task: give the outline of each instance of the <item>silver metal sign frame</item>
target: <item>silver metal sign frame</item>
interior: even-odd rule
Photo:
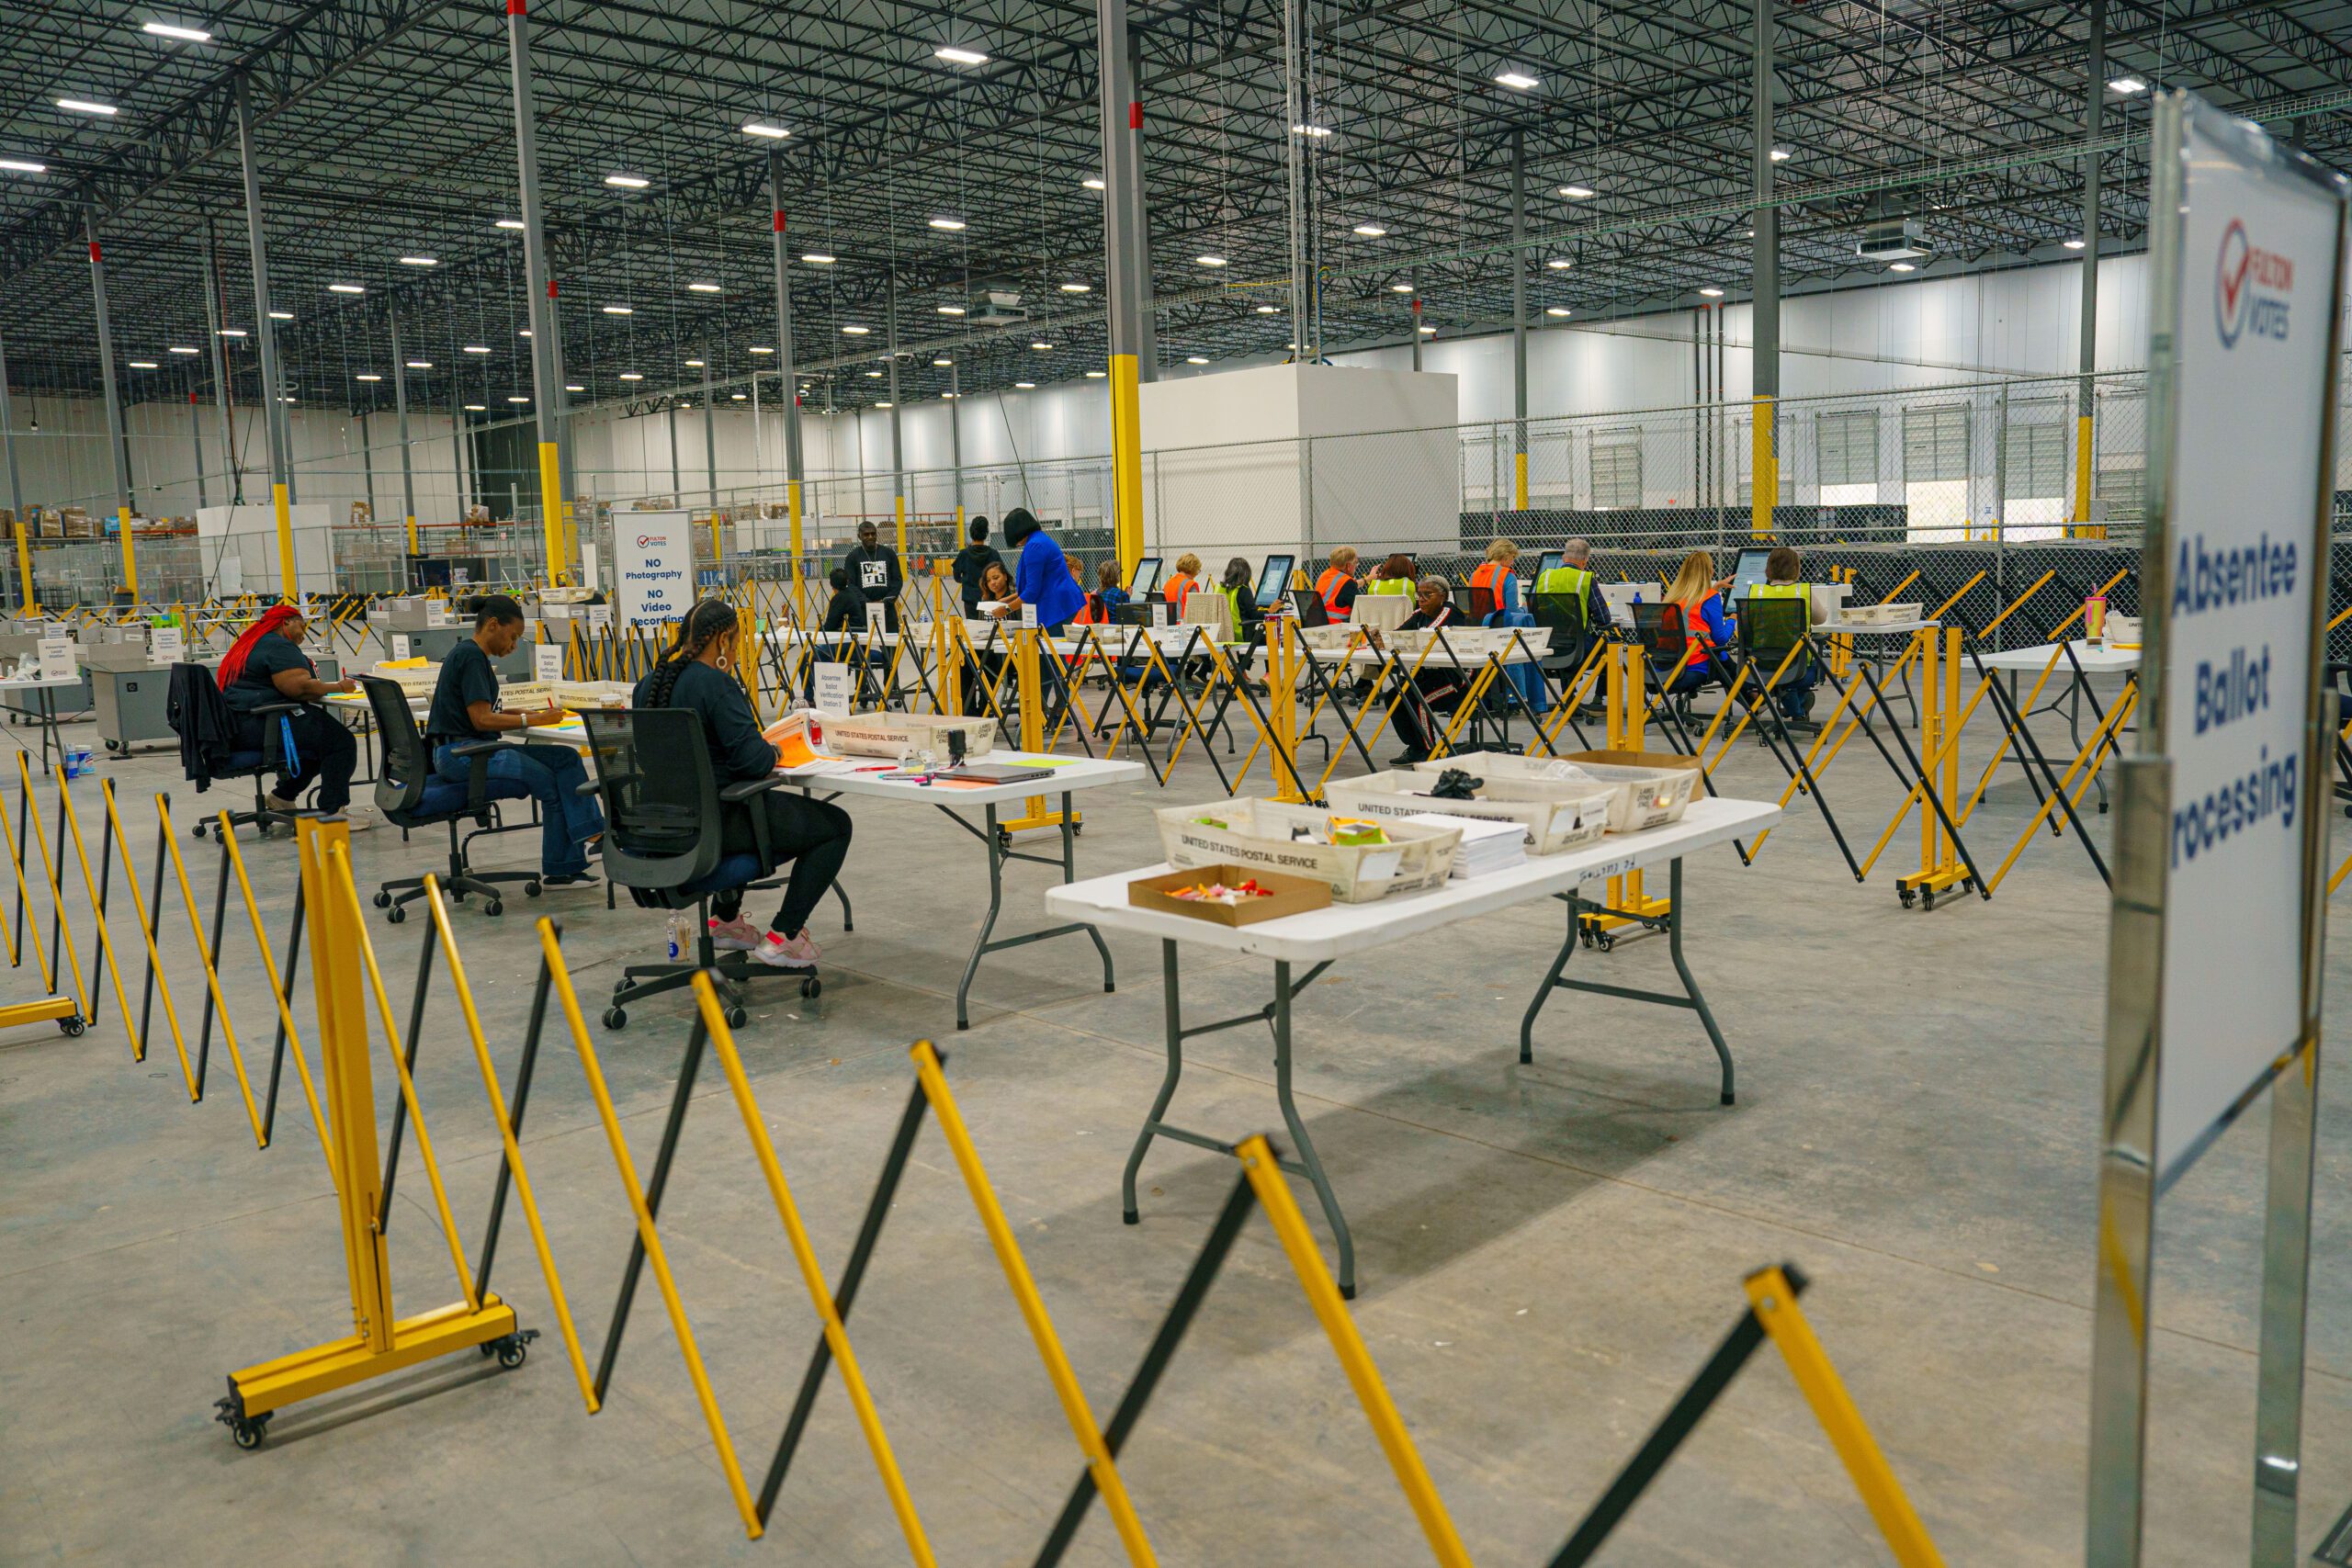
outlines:
[[[2153,282],[2148,388],[2150,437],[2141,595],[2144,622],[2138,753],[2120,760],[2109,952],[2102,1146],[2099,1163],[2086,1559],[2092,1568],[2137,1568],[2142,1547],[2154,1213],[2158,1197],[2267,1088],[2272,1088],[2264,1246],[2250,1560],[2258,1568],[2293,1568],[2320,1030],[2320,987],[2335,705],[2323,682],[2346,223],[2346,182],[2253,126],[2182,92],[2155,103],[2151,166],[2150,246]],[[2301,773],[2301,1034],[2161,1173],[2155,1145],[2172,761],[2163,752],[2177,433],[2179,348],[2187,206],[2186,139],[2189,126],[2248,167],[2306,181],[2337,205],[2331,276],[2312,296],[2328,302],[2324,423],[2311,539],[2312,586]]]

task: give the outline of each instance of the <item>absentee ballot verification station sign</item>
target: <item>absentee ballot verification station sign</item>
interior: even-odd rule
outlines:
[[[680,512],[616,512],[613,513],[614,551],[616,572],[616,598],[622,626],[661,626],[684,618],[695,599],[690,513]]]
[[[2153,516],[2143,592],[2158,692],[2142,748],[2169,759],[2155,1161],[2161,1177],[2195,1150],[2304,1033],[2306,831],[2329,813],[2328,754],[2314,745],[2315,663],[2327,600],[2333,375],[2339,276],[2339,197],[2304,171],[2245,145],[2248,127],[2211,111],[2184,116],[2177,303],[2154,331],[2171,333],[2170,452],[2159,515]]]

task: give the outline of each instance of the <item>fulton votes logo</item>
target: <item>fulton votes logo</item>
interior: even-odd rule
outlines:
[[[2214,298],[2217,333],[2224,348],[2235,348],[2242,334],[2284,342],[2288,334],[2294,265],[2290,258],[2252,245],[2243,220],[2233,219],[2224,230],[2217,254]]]
[[[642,548],[658,542],[666,542],[660,536],[641,534],[636,537],[637,547]]]

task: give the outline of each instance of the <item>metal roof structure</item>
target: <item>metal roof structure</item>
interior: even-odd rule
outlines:
[[[863,376],[896,334],[903,400],[937,396],[954,367],[965,391],[1074,378],[1104,359],[1095,10],[1066,0],[826,0],[820,4],[548,0],[532,13],[543,192],[574,406],[695,387],[704,358],[721,379],[759,372],[775,333],[767,159],[780,155],[792,253],[797,356],[811,405],[870,403],[884,384]],[[1746,0],[1305,0],[1304,125],[1288,124],[1280,0],[1178,0],[1130,11],[1159,359],[1280,355],[1289,330],[1286,139],[1303,142],[1325,349],[1408,338],[1413,296],[1443,334],[1508,324],[1514,254],[1527,269],[1532,307],[1588,318],[1697,304],[1701,287],[1741,297],[1749,279],[1751,5]],[[518,414],[532,390],[521,237],[513,111],[503,16],[493,6],[435,0],[107,0],[19,10],[0,41],[0,332],[19,389],[85,393],[98,384],[85,211],[104,245],[118,360],[130,398],[186,397],[208,373],[206,299],[208,235],[229,332],[252,325],[232,82],[242,73],[254,107],[273,290],[292,393],[305,406],[390,407],[388,306],[398,310],[413,403]],[[2088,22],[2076,0],[1785,0],[1776,9],[1783,291],[1881,277],[1853,249],[1871,216],[1921,220],[1937,271],[2062,258],[2079,228]],[[2188,86],[2340,162],[2352,151],[2352,5],[2343,0],[2113,0],[2107,12],[2104,249],[2136,248],[2143,217],[2148,87]],[[1524,147],[1528,244],[1511,250],[1510,146]],[[230,338],[238,400],[259,395],[252,340]],[[987,289],[1018,292],[1022,321],[974,325]],[[153,23],[210,34],[209,42],[155,33]]]

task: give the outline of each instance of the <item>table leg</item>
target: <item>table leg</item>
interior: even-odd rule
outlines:
[[[1001,870],[1003,855],[995,806],[986,807],[986,845],[990,893],[989,908],[970,954],[956,994],[957,1030],[968,1029],[967,995],[981,958],[988,950],[989,938],[1001,906]]]
[[[1182,1077],[1183,1031],[1178,985],[1179,948],[1173,940],[1162,940],[1167,1065],[1162,1083],[1125,1164],[1122,1181],[1123,1222],[1130,1225],[1140,1223],[1136,1182],[1141,1164],[1169,1108]]]
[[[1532,1027],[1554,989],[1570,989],[1618,998],[1690,1010],[1696,1013],[1719,1061],[1721,1104],[1735,1104],[1735,1066],[1724,1039],[1682,952],[1682,859],[1678,856],[1669,863],[1669,906],[1665,919],[1669,941],[1669,953],[1682,987],[1681,996],[1600,982],[1566,978],[1565,970],[1577,943],[1577,931],[1584,910],[1594,906],[1576,893],[1555,895],[1568,906],[1568,937],[1537,990],[1522,1020],[1521,1063],[1532,1062]]]
[[[1272,1025],[1275,1049],[1276,1094],[1282,1115],[1335,1235],[1339,1256],[1338,1283],[1342,1299],[1353,1299],[1357,1292],[1351,1233],[1294,1100],[1292,1080],[1293,1060],[1291,1003],[1295,993],[1290,982],[1291,965],[1287,961],[1276,962]]]
[[[1093,942],[1102,961],[1105,993],[1116,991],[1112,957],[1095,928],[1084,922],[1070,922],[1000,940],[992,939],[992,931],[1001,908],[1002,868],[1011,860],[1024,860],[1060,868],[1066,884],[1075,881],[1074,838],[1080,825],[1073,821],[1071,791],[1061,792],[1062,853],[1058,861],[1011,848],[1011,828],[1000,825],[995,806],[986,807],[986,830],[976,829],[944,805],[937,808],[983,841],[989,860],[990,899],[989,908],[973,947],[956,995],[958,1031],[968,1029],[968,993],[982,957],[988,953],[1082,931]]]

